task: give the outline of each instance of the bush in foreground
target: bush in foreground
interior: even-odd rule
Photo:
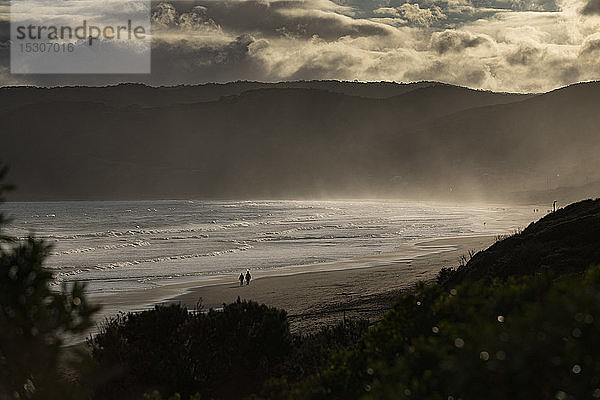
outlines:
[[[98,309],[87,302],[84,285],[76,283],[70,287],[64,285],[61,292],[49,289],[54,275],[43,266],[52,246],[31,236],[23,242],[3,234],[2,230],[7,220],[0,212],[0,399],[63,399],[86,398],[86,391],[81,387],[65,380],[59,372],[62,338],[66,334],[83,332],[91,326],[91,317]],[[1,182],[7,168],[0,166],[0,203],[4,191],[9,188]]]
[[[271,376],[291,352],[291,338],[285,311],[247,301],[239,301],[224,307],[223,311],[214,311],[191,313],[185,307],[178,305],[161,305],[150,311],[122,315],[107,322],[96,337],[90,341],[93,356],[100,366],[100,371],[113,371],[113,378],[103,389],[98,391],[97,397],[104,398],[122,397],[126,394],[139,397],[144,393],[155,389],[165,394],[178,393],[185,397],[198,393],[204,398],[236,398],[256,391],[267,377]]]
[[[549,275],[532,277],[512,278],[504,282],[497,280],[491,284],[466,282],[449,291],[439,285],[420,286],[416,294],[403,296],[399,302],[374,329],[365,335],[358,349],[338,352],[327,366],[298,385],[284,385],[269,388],[268,397],[274,399],[535,399],[563,399],[600,398],[600,344],[597,339],[600,335],[600,267],[593,267],[582,278],[573,276],[556,279]]]
[[[99,366],[98,373],[109,380],[96,391],[95,398],[141,398],[159,400],[164,398],[183,399],[239,399],[260,391],[262,387],[280,387],[284,384],[294,384],[306,378],[324,366],[334,351],[353,346],[368,329],[368,321],[350,321],[326,328],[309,335],[290,335],[286,312],[253,302],[239,301],[225,306],[222,311],[191,312],[179,305],[160,305],[151,310],[119,316],[106,322],[97,336],[90,341],[93,356]]]

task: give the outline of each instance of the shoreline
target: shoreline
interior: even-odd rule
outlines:
[[[385,310],[389,309],[399,294],[413,288],[418,281],[432,281],[442,267],[456,267],[459,263],[460,256],[473,248],[477,251],[489,247],[495,240],[495,236],[462,236],[443,238],[418,239],[399,245],[395,251],[333,262],[301,266],[288,266],[269,271],[251,270],[253,278],[249,286],[240,287],[235,273],[230,276],[221,276],[203,281],[194,281],[172,284],[150,289],[90,296],[90,301],[103,306],[96,318],[96,326],[86,337],[97,332],[98,323],[121,312],[139,311],[152,308],[157,304],[178,302],[194,310],[200,298],[205,309],[214,308],[236,301],[238,296],[242,299],[255,301],[286,310],[289,314],[292,331],[315,329],[341,319],[344,314],[348,317],[360,317],[372,320],[378,319]]]
[[[291,330],[297,332],[311,332],[347,318],[364,318],[373,321],[378,320],[384,312],[390,309],[398,296],[414,288],[419,281],[430,282],[435,279],[441,267],[458,267],[461,254],[467,254],[469,250],[481,251],[495,242],[495,236],[472,236],[421,240],[411,244],[421,254],[415,254],[408,258],[398,257],[407,254],[396,252],[377,256],[380,265],[364,265],[353,268],[328,270],[308,271],[288,275],[266,276],[251,281],[250,285],[239,286],[237,282],[191,288],[184,294],[172,298],[169,302],[179,302],[193,309],[201,297],[204,308],[218,308],[235,301],[239,295],[241,300],[250,300],[286,310],[290,319]]]

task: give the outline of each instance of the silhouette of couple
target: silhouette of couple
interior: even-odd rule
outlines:
[[[249,285],[251,279],[251,275],[249,269],[246,272],[245,277],[243,273],[240,273],[239,279],[240,283],[240,286],[243,286],[244,282],[244,280],[246,281],[246,285]]]

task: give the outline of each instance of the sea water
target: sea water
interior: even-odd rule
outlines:
[[[475,235],[505,234],[524,227],[535,218],[531,207],[511,207],[495,205],[464,205],[379,201],[116,201],[112,202],[64,202],[4,203],[0,209],[13,219],[4,232],[23,239],[32,234],[52,245],[51,255],[45,265],[55,273],[55,284],[75,281],[86,282],[90,293],[108,293],[150,288],[176,282],[206,280],[216,276],[231,275],[233,280],[248,268],[262,274],[277,273],[278,268],[331,262],[392,251],[400,244],[422,239]]]

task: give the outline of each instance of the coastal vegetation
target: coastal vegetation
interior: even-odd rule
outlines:
[[[454,270],[446,269],[441,272],[438,282],[446,286],[451,286],[467,280],[473,281],[484,280],[489,282],[495,278],[505,279],[511,276],[533,275],[537,273],[550,272],[560,275],[571,274],[582,274],[590,264],[600,262],[600,199],[592,200],[590,199],[569,205],[550,214],[531,224],[525,229],[498,241],[485,251],[470,255],[468,262]]]
[[[595,340],[600,333],[600,266],[600,258],[597,252],[600,224],[600,200],[588,200],[567,207],[543,218],[526,229],[498,242],[487,250],[474,255],[464,266],[441,273],[440,283],[420,284],[414,292],[400,296],[393,310],[371,329],[359,324],[342,325],[309,337],[292,339],[286,327],[285,313],[252,303],[240,302],[225,307],[223,311],[191,315],[184,309],[174,306],[110,321],[94,344],[98,347],[109,333],[136,326],[140,333],[149,330],[132,322],[140,317],[152,321],[159,313],[181,315],[184,319],[205,321],[223,319],[232,325],[205,322],[210,326],[221,326],[222,330],[210,328],[213,336],[221,336],[222,342],[204,345],[202,357],[235,349],[236,357],[218,355],[219,362],[209,363],[219,377],[208,380],[239,388],[237,392],[210,389],[206,381],[190,379],[185,385],[164,387],[162,393],[199,394],[200,398],[240,398],[246,395],[254,399],[412,399],[461,399],[600,398],[600,349]],[[270,329],[273,336],[267,343],[255,344],[257,349],[267,346],[272,353],[261,351],[253,354],[236,345],[245,342],[247,324],[253,321],[264,332],[265,315],[279,316]],[[178,336],[180,340],[192,346],[194,336],[205,337],[204,328]],[[261,368],[247,363],[261,353]],[[119,350],[119,354],[136,353],[134,340],[128,350]],[[155,398],[159,398],[160,387],[149,385]],[[152,346],[163,346],[164,338],[157,338]],[[250,367],[250,370],[232,369],[231,365]],[[105,353],[118,350],[117,346],[100,350]],[[242,388],[248,377],[253,387]],[[165,384],[173,382],[165,371]],[[194,357],[192,351],[183,351],[188,356]]]
[[[323,368],[334,351],[355,344],[369,326],[367,321],[349,321],[309,335],[291,335],[285,311],[248,301],[239,300],[218,310],[190,310],[178,304],[160,305],[149,311],[118,316],[106,322],[98,335],[89,341],[93,357],[97,363],[97,373],[108,378],[95,392],[98,399],[140,398],[142,394],[163,393],[169,394],[176,393],[186,399],[194,394],[201,398],[238,399],[260,391],[263,385],[268,385],[271,379],[286,377],[298,382]]]
[[[561,278],[549,273],[539,275],[491,281],[465,282],[450,290],[438,284],[420,286],[414,294],[402,296],[392,311],[373,329],[363,336],[354,349],[339,351],[332,356],[327,366],[296,385],[272,385],[264,390],[261,399],[519,399],[545,398],[600,398],[600,348],[596,340],[600,332],[600,267],[593,267],[582,277],[573,276]]]
[[[87,398],[91,394],[85,386],[72,384],[61,372],[60,363],[64,335],[85,332],[92,324],[92,315],[99,309],[87,301],[85,294],[85,285],[76,283],[70,286],[64,285],[60,292],[50,290],[49,286],[53,278],[52,273],[43,266],[52,246],[42,240],[30,237],[22,242],[2,233],[2,228],[9,220],[0,212],[0,399],[62,399]],[[69,361],[82,371],[89,358],[85,353],[79,353]],[[0,203],[3,199],[3,193],[11,189],[11,186],[1,183],[8,169],[0,164]]]
[[[600,398],[600,347],[596,339],[600,334],[600,200],[588,200],[565,207],[479,253],[470,255],[468,262],[456,269],[443,269],[437,283],[421,283],[410,293],[399,294],[395,306],[373,327],[366,321],[344,321],[311,334],[291,334],[286,311],[241,299],[218,310],[190,309],[178,304],[159,305],[149,311],[117,315],[103,323],[98,334],[87,341],[88,352],[73,353],[65,375],[64,336],[87,329],[97,308],[88,302],[83,285],[64,286],[60,292],[49,290],[53,276],[43,265],[51,246],[33,237],[21,241],[3,236],[0,248],[0,399],[104,399],[123,398],[157,400],[246,399],[463,399]],[[7,220],[0,214],[0,228]],[[9,187],[0,185],[0,195]]]

